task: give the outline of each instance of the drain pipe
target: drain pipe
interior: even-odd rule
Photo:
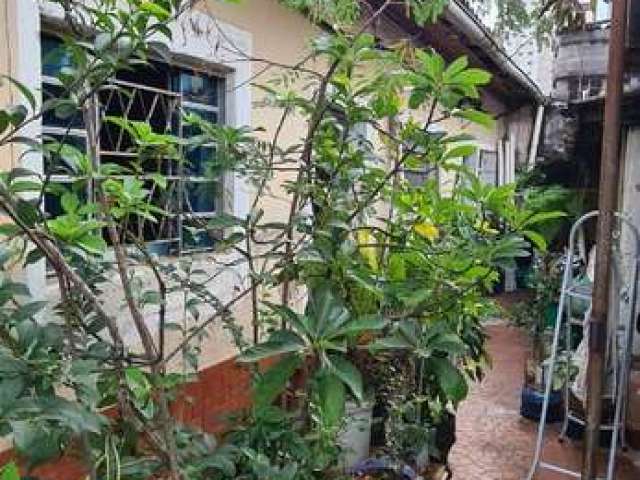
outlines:
[[[602,411],[602,403],[608,323],[613,320],[608,318],[612,251],[612,230],[614,226],[614,212],[617,206],[620,163],[621,121],[621,107],[623,95],[625,48],[625,39],[627,20],[627,0],[612,0],[612,11],[607,79],[607,87],[604,111],[604,122],[599,190],[599,208],[595,276],[592,301],[592,309],[589,321],[589,333],[587,383],[587,412],[582,471],[582,480],[593,480],[597,473],[597,459]]]
[[[530,149],[528,158],[527,163],[527,169],[530,170],[534,168],[536,161],[538,148],[539,146],[545,107],[543,104],[539,104],[537,110],[535,121],[530,144]]]

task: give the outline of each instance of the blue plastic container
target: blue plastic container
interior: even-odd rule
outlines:
[[[544,399],[544,393],[528,386],[522,388],[521,401],[521,407],[520,412],[522,417],[539,422],[541,416]],[[547,414],[547,423],[555,423],[563,420],[564,416],[564,406],[561,391],[556,391],[551,393]]]

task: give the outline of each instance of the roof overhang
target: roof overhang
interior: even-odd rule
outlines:
[[[431,47],[449,61],[464,55],[472,66],[485,69],[493,75],[491,83],[485,89],[509,109],[514,109],[527,104],[541,104],[546,102],[545,96],[535,83],[509,56],[495,40],[489,31],[469,8],[460,0],[450,0],[441,18],[434,24],[418,25],[408,17],[406,10],[402,5],[393,5],[386,9],[385,19],[395,23],[414,43]],[[373,8],[379,8],[384,3],[380,0],[368,0]]]

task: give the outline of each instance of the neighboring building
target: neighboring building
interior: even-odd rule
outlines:
[[[606,85],[611,6],[610,1],[598,0],[593,7],[590,2],[584,2],[586,11],[585,17],[586,21],[584,26],[581,30],[561,31],[556,37],[555,57],[553,61],[553,85],[552,96],[554,100],[562,102],[582,101],[604,96],[606,92]],[[640,88],[640,69],[636,61],[627,65],[625,84],[625,91],[631,91]],[[629,26],[640,24],[637,19],[640,14],[640,8],[637,2],[630,1]],[[640,45],[637,30],[631,29],[628,41],[631,45],[634,41],[636,49]]]
[[[150,104],[157,110],[148,120],[160,129],[172,124],[178,105],[197,112],[210,120],[229,124],[264,128],[264,138],[272,138],[281,113],[271,108],[255,106],[263,94],[250,83],[265,65],[260,62],[248,62],[247,58],[266,59],[290,66],[305,57],[310,39],[321,32],[305,18],[285,8],[275,0],[248,0],[239,4],[207,0],[172,27],[174,38],[169,47],[171,61],[156,61],[153,71],[128,72],[114,79],[129,95],[106,94],[100,99],[104,109],[113,116],[125,113],[133,120],[143,120]],[[494,74],[492,82],[482,93],[482,105],[497,118],[496,130],[489,131],[455,119],[445,119],[439,126],[450,133],[467,132],[477,137],[480,148],[479,156],[461,160],[476,169],[486,181],[496,184],[514,181],[516,167],[525,165],[528,159],[534,118],[538,105],[544,101],[543,94],[523,70],[496,45],[487,29],[461,4],[452,0],[443,18],[435,25],[420,28],[407,18],[404,8],[400,4],[373,29],[383,42],[411,38],[415,44],[436,49],[449,61],[465,54],[473,66],[484,68]],[[66,60],[46,55],[57,44],[56,35],[60,30],[60,12],[42,0],[5,0],[0,3],[0,28],[8,40],[0,46],[0,72],[9,74],[46,96],[55,94],[57,86],[53,76]],[[232,360],[236,353],[229,335],[219,323],[208,329],[209,337],[203,345],[201,383],[193,386],[191,393],[196,399],[187,418],[205,428],[216,429],[221,425],[214,414],[246,406],[248,375],[239,372]],[[189,204],[199,216],[207,218],[224,211],[244,218],[252,198],[252,188],[237,175],[227,174],[215,182],[203,175],[200,160],[209,153],[203,149],[193,154],[191,171],[175,175],[171,181],[181,185],[184,191],[181,201]],[[179,207],[174,206],[175,220],[154,228],[140,227],[155,250],[169,261],[175,261],[177,255],[190,255],[200,267],[214,269],[206,254],[213,240],[205,234],[190,235],[186,228],[190,220]],[[288,198],[281,183],[292,174],[279,174],[271,184],[271,195],[262,202],[266,221],[281,221],[288,210]],[[230,298],[234,290],[246,286],[249,280],[246,269],[238,266],[234,271],[228,270],[211,284],[211,292],[223,300]],[[116,128],[102,125],[99,161],[126,162],[126,153]],[[0,170],[20,164],[40,172],[46,172],[41,155],[30,153],[21,157],[17,148],[0,149]],[[34,296],[41,298],[51,296],[45,263],[41,262],[28,268],[24,276]],[[304,136],[306,127],[300,119],[292,116],[285,123],[280,139],[282,144],[294,144]],[[62,126],[53,118],[46,117],[31,124],[25,134],[35,138],[42,134],[60,135]],[[250,332],[251,302],[246,300],[235,308],[236,317]],[[124,316],[117,291],[107,289],[108,307],[115,314]],[[184,306],[181,296],[170,298],[167,315],[181,318]],[[71,135],[74,143],[82,148],[86,138],[85,126],[79,123],[72,126]],[[12,89],[4,86],[0,91],[0,103],[17,102],[20,96]],[[60,208],[52,198],[46,198],[44,207],[54,214]],[[64,186],[71,178],[56,175],[54,181]],[[444,176],[440,181],[444,189],[451,179]],[[258,81],[268,79],[272,71],[258,77]],[[131,327],[129,339],[135,341],[135,331]],[[190,133],[187,127],[181,129],[182,136]]]
[[[555,108],[547,109],[545,135],[539,152],[548,172],[552,172],[555,176],[574,183],[572,186],[585,193],[585,210],[597,209],[597,204],[602,148],[602,137],[604,125],[604,105],[607,89],[607,80],[610,3],[600,0],[585,26],[581,30],[561,32],[557,38],[557,47],[553,67],[554,82],[553,99],[556,103]],[[640,2],[630,1],[624,87],[624,97],[622,105],[622,128],[621,165],[619,181],[619,209],[640,229],[640,171],[637,160],[640,153],[640,114],[637,108],[640,95]],[[631,248],[628,231],[623,230],[623,250],[628,252]],[[634,353],[640,352],[640,322],[636,329]],[[587,232],[591,243],[595,242],[595,230],[592,224]],[[633,263],[627,258],[622,261],[623,269],[628,269]],[[624,311],[628,306],[623,301],[620,307]]]

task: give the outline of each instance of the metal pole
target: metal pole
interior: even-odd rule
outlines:
[[[599,189],[599,209],[595,274],[592,308],[589,326],[589,349],[587,379],[587,413],[582,472],[582,480],[594,480],[597,473],[597,458],[602,410],[602,401],[608,318],[612,230],[614,223],[614,212],[617,206],[618,195],[619,163],[621,131],[621,107],[623,92],[626,23],[627,15],[627,0],[612,0],[612,9],[606,95],[605,101],[603,139]]]

